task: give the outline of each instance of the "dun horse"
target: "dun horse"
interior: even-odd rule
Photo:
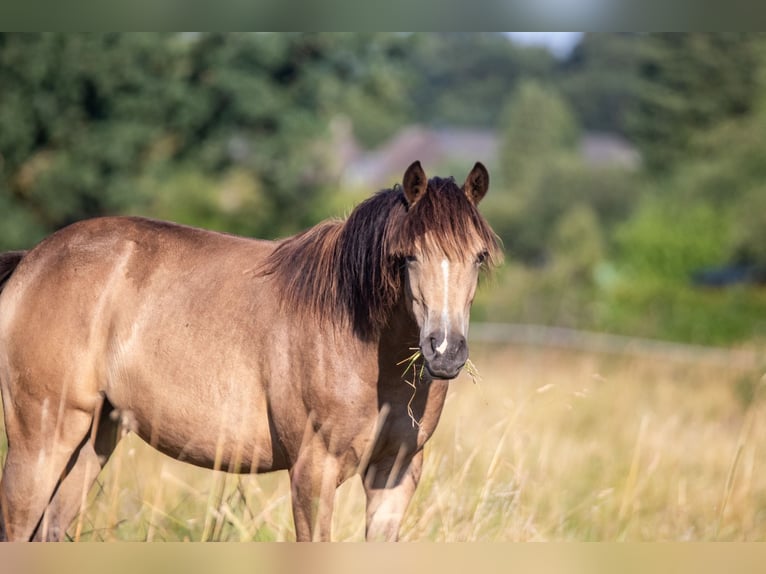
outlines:
[[[125,431],[131,431],[165,454],[196,465],[243,474],[288,469],[297,540],[329,540],[334,490],[351,475],[361,474],[366,495],[366,538],[397,539],[401,520],[421,475],[423,448],[439,421],[448,385],[468,359],[466,338],[470,309],[480,269],[501,257],[495,236],[476,208],[490,184],[487,170],[478,162],[461,188],[450,178],[427,178],[418,161],[406,169],[402,185],[378,193],[358,206],[345,221],[329,221],[280,242],[261,241],[135,217],[100,218],[79,222],[56,232],[30,251],[0,254],[0,378],[8,446],[0,490],[2,536],[9,540],[60,540],[81,508],[83,498]],[[403,381],[403,363],[415,347],[422,351],[422,378],[415,391]]]

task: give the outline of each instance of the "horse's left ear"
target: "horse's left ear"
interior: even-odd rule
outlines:
[[[476,205],[484,198],[489,186],[489,175],[487,169],[481,162],[477,162],[469,174],[463,187],[463,189],[471,202]]]

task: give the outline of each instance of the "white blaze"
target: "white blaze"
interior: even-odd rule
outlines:
[[[447,339],[449,327],[449,276],[450,272],[448,259],[443,259],[441,263],[443,278],[443,296],[442,319],[442,324],[444,331],[443,341],[441,343],[436,349],[437,352],[442,353],[446,350],[448,342]]]

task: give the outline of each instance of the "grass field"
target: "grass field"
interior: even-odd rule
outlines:
[[[563,540],[567,541],[766,540],[766,413],[764,365],[756,360],[743,364],[669,359],[658,356],[641,357],[539,347],[474,345],[472,357],[482,377],[476,385],[464,374],[453,384],[439,428],[427,448],[424,476],[403,524],[403,540],[458,541]],[[197,469],[157,454],[134,437],[125,439],[90,493],[87,511],[68,533],[81,540],[293,540],[287,473],[241,477]],[[337,492],[333,534],[337,541],[356,541],[364,539],[363,494],[358,478],[345,483]]]

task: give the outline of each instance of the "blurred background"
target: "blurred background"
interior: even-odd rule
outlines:
[[[460,182],[477,159],[489,166],[493,187],[482,209],[504,242],[507,260],[492,289],[483,290],[474,312],[476,319],[559,326],[704,344],[731,345],[766,336],[766,110],[766,38],[759,34],[440,33],[436,34],[183,33],[179,34],[2,34],[0,47],[0,249],[27,248],[56,229],[82,218],[111,214],[138,214],[253,236],[276,238],[291,234],[332,215],[343,215],[370,193],[398,182],[409,162],[419,158],[430,175],[454,175]]]

